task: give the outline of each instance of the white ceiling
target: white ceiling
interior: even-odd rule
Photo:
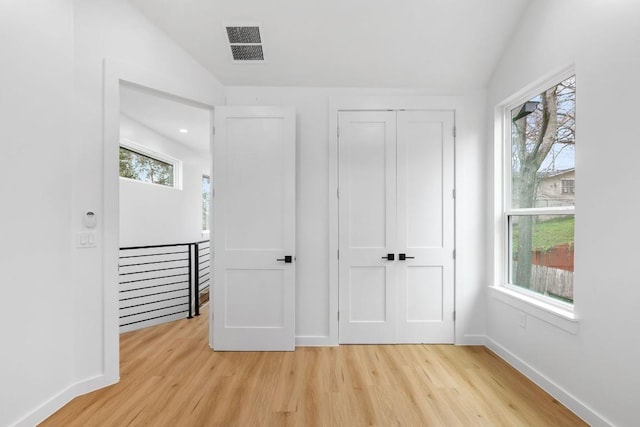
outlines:
[[[210,112],[205,109],[196,107],[140,89],[122,85],[120,92],[120,111],[125,115],[161,135],[184,145],[193,150],[209,152],[209,144]],[[181,133],[179,129],[186,129],[189,133]]]
[[[132,4],[189,52],[225,85],[413,88],[437,89],[450,94],[484,87],[522,13],[529,0],[232,0],[129,0]],[[265,56],[264,64],[240,64],[232,62],[224,26],[229,25],[257,25],[261,27]]]

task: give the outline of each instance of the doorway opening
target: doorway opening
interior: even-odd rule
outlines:
[[[210,265],[211,159],[211,110],[178,100],[173,97],[121,81],[119,88],[119,133],[118,144],[119,168],[118,189],[119,211],[119,253],[118,272],[119,332],[123,333],[197,315],[202,304],[208,302],[211,277]]]

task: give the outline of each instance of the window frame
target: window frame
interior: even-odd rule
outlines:
[[[568,320],[574,320],[575,294],[573,303],[566,302],[510,283],[512,252],[510,241],[511,235],[511,218],[518,216],[553,215],[572,215],[575,219],[575,206],[531,208],[512,208],[512,166],[511,152],[512,146],[511,111],[546,90],[572,76],[578,80],[574,66],[569,66],[527,86],[497,106],[495,112],[496,125],[495,140],[495,165],[494,205],[497,222],[494,232],[494,290],[501,291],[525,304],[533,305]]]
[[[145,181],[119,176],[120,179],[144,184],[153,185],[164,188],[182,190],[182,180],[183,168],[182,161],[169,155],[154,150],[148,147],[134,141],[124,138],[120,138],[119,148],[122,147],[126,149],[148,157],[158,161],[172,165],[173,169],[173,185],[171,186]]]

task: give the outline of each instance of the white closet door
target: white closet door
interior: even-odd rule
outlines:
[[[387,255],[395,253],[396,227],[396,179],[395,175],[396,153],[396,120],[394,112],[339,112],[339,230],[339,303],[340,307],[339,336],[341,343],[391,343],[395,341],[396,319],[396,291],[394,261],[386,259]]]
[[[293,350],[295,337],[295,128],[295,111],[291,108],[267,107],[215,107],[215,133],[213,151],[213,233],[214,251],[213,314],[212,343],[215,350],[261,351],[266,350]]]
[[[454,247],[454,167],[453,112],[429,111],[339,112],[339,339],[341,343],[452,343],[454,339],[453,307],[454,301],[453,251]]]
[[[454,122],[453,111],[398,111],[397,116],[397,161],[398,215],[397,252],[398,316],[397,343],[452,343],[454,339],[454,257],[454,141],[453,136]]]

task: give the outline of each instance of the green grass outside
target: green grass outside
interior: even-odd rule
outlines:
[[[575,218],[572,216],[537,222],[539,223],[534,224],[533,241],[533,250],[538,251],[548,251],[554,247],[567,244],[573,248],[574,242],[574,224]],[[518,228],[516,224],[513,231],[513,247],[518,248]]]

